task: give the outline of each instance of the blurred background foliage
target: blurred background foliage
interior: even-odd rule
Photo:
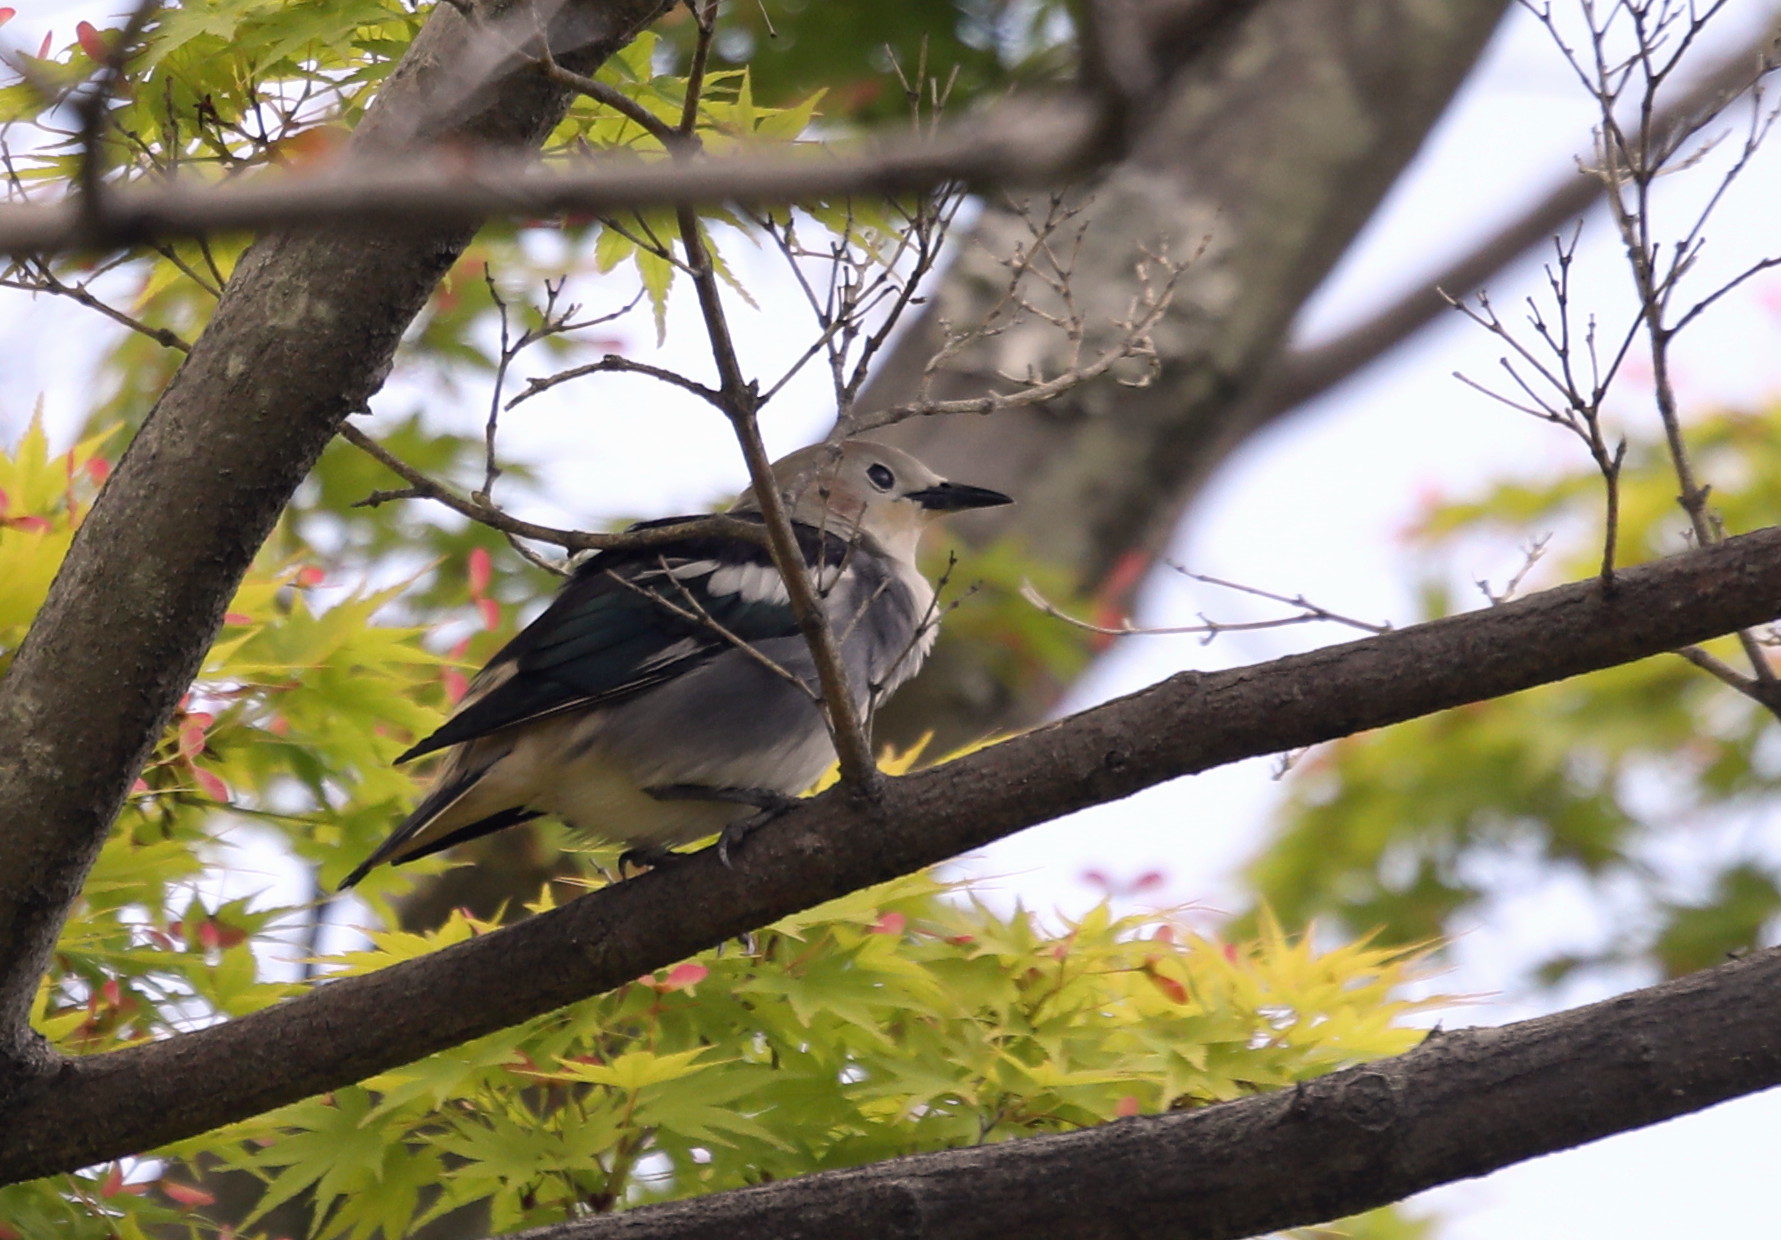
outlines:
[[[1331,931],[1380,933],[1387,942],[1416,943],[1480,921],[1509,893],[1505,883],[1567,883],[1604,913],[1592,945],[1549,951],[1530,965],[1537,984],[1564,982],[1580,969],[1603,966],[1668,976],[1720,963],[1730,954],[1771,941],[1781,906],[1781,860],[1773,846],[1772,816],[1781,763],[1771,713],[1675,656],[1640,662],[1335,742],[1316,751],[1295,769],[1277,829],[1249,870],[1258,903],[1294,926],[1322,918]],[[1602,479],[1584,458],[1574,472],[1489,484],[1470,500],[1435,504],[1410,536],[1426,565],[1423,620],[1476,604],[1456,591],[1447,570],[1468,540],[1491,539],[1544,547],[1524,589],[1587,577],[1600,570]],[[1774,523],[1781,466],[1770,449],[1781,432],[1781,407],[1703,412],[1688,424],[1700,476],[1715,478],[1714,505],[1728,529],[1749,529]],[[1621,485],[1620,562],[1629,566],[1685,549],[1675,476],[1662,440],[1630,440]],[[1727,662],[1738,657],[1735,637],[1704,646]]]

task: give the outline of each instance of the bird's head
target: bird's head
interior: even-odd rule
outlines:
[[[841,443],[812,445],[783,457],[771,467],[792,519],[848,537],[857,531],[874,540],[884,551],[900,559],[912,560],[921,534],[932,520],[949,512],[1007,504],[1012,498],[998,491],[947,481],[902,450],[861,439]],[[756,511],[760,506],[751,487],[738,499],[734,511]]]

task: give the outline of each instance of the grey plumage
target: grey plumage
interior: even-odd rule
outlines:
[[[641,550],[602,552],[583,563],[546,611],[494,657],[475,680],[447,723],[398,759],[445,750],[431,789],[412,814],[341,885],[349,888],[382,861],[396,864],[543,814],[648,856],[729,828],[757,813],[763,803],[806,790],[834,760],[832,744],[815,701],[816,673],[781,580],[764,549],[744,540],[706,535]],[[774,474],[839,648],[857,711],[894,690],[918,669],[934,640],[937,619],[932,588],[915,567],[915,547],[930,519],[947,511],[1010,502],[998,492],[945,482],[907,454],[883,445],[855,442],[803,449],[774,464]],[[751,492],[732,511],[744,520],[760,520]],[[644,526],[666,530],[697,518],[668,518]]]

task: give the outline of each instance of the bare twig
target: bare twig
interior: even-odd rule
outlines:
[[[1188,264],[1148,252],[1134,265],[1139,289],[1125,315],[1112,323],[1118,334],[1091,358],[1082,357],[1088,327],[1069,294],[1070,263],[1053,258],[1047,275],[1041,276],[1063,303],[1060,312],[1043,309],[1025,296],[1020,285],[1029,274],[1047,270],[1029,262],[1016,263],[1003,304],[1025,314],[1045,319],[1065,334],[1071,352],[1066,368],[1050,378],[1003,374],[1015,387],[977,397],[943,400],[921,399],[841,419],[829,438],[848,437],[915,417],[962,414],[985,414],[1042,404],[1106,374],[1130,358],[1146,363],[1146,375],[1121,381],[1139,387],[1154,377],[1157,355],[1150,333],[1169,309],[1177,283]],[[931,375],[943,361],[970,342],[1003,329],[994,319],[955,335],[927,367]],[[1046,252],[1049,247],[1042,241],[1034,248]]]
[[[66,298],[95,311],[165,347],[184,353],[190,353],[191,344],[170,329],[152,326],[104,301],[90,292],[89,281],[69,285],[55,275],[46,261],[28,259],[20,268],[32,273],[27,277],[0,277],[0,287],[30,292],[45,292]]]
[[[566,275],[545,282],[545,298],[542,306],[537,308],[537,323],[524,331],[516,338],[512,335],[509,311],[490,270],[485,263],[484,280],[499,318],[500,347],[484,430],[485,473],[483,487],[471,495],[473,501],[489,504],[493,483],[500,473],[496,455],[496,441],[500,412],[510,410],[524,399],[561,381],[559,376],[544,382],[533,380],[526,392],[503,405],[505,381],[512,364],[522,352],[543,340],[615,321],[632,311],[645,295],[641,289],[622,308],[588,319],[578,319],[579,304],[560,304],[567,281]]]
[[[517,519],[497,508],[462,495],[406,463],[349,422],[341,424],[338,434],[410,483],[407,490],[375,493],[360,505],[371,506],[396,499],[423,498],[434,500],[466,517],[508,535],[556,545],[572,551],[650,548],[698,535],[733,537],[761,546],[765,539],[758,524],[723,515],[714,515],[669,527],[603,534],[559,529]]]
[[[507,531],[501,531],[510,548],[523,559],[535,566],[556,577],[568,577],[571,572],[570,561],[554,559],[540,553],[519,536]]]
[[[508,308],[498,289],[489,265],[485,263],[483,269],[484,281],[491,299],[497,310],[500,346],[484,429],[484,480],[480,489],[472,492],[471,498],[478,502],[492,505],[492,488],[500,472],[496,457],[496,442],[501,401],[506,375],[515,356],[530,340],[530,333],[525,333],[518,345],[511,341]],[[548,322],[549,307],[555,300],[562,284],[552,285],[547,281],[547,306],[545,317]]]
[[[722,394],[674,371],[614,354],[607,354],[598,361],[569,368],[549,376],[530,379],[526,388],[506,404],[508,410],[560,384],[595,373],[612,372],[641,374],[680,388],[719,408],[722,404]]]
[[[663,121],[623,92],[594,78],[568,70],[556,62],[544,40],[540,40],[540,53],[536,63],[547,77],[619,113],[662,142],[665,149],[678,151],[689,144],[689,136]]]
[[[686,8],[693,15],[698,31],[688,75],[678,133],[683,138],[689,138],[695,131],[698,113],[702,102],[706,69],[715,32],[715,22],[717,14],[717,0],[686,0]]]
[[[1738,692],[1748,695],[1750,684],[1750,678],[1698,646],[1688,646],[1677,649],[1676,654]]]
[[[208,245],[204,246],[202,252],[210,269],[210,274],[201,273],[180,255],[176,246],[166,243],[155,243],[150,247],[212,298],[220,298],[223,280],[217,271],[214,259],[210,254]]]
[[[680,619],[709,629],[733,647],[775,675],[794,686],[812,702],[820,704],[821,699],[816,691],[802,679],[717,620],[673,574],[665,561],[659,561],[663,574],[676,585],[685,605],[680,605],[659,593],[609,570],[606,575],[623,587],[645,598]]]
[[[1725,136],[1701,137],[1719,108],[1668,126],[1658,123],[1660,94],[1708,23],[1724,8],[1725,0],[1703,5],[1674,0],[1581,0],[1588,48],[1575,50],[1559,35],[1549,7],[1523,2],[1548,29],[1571,68],[1598,106],[1594,172],[1605,188],[1605,199],[1626,254],[1640,310],[1621,346],[1595,385],[1595,409],[1637,332],[1643,334],[1650,356],[1654,404],[1679,492],[1678,499],[1696,543],[1707,547],[1725,536],[1708,503],[1711,488],[1699,478],[1685,434],[1673,376],[1671,346],[1679,333],[1733,288],[1759,272],[1781,264],[1781,258],[1763,258],[1677,315],[1673,311],[1677,293],[1705,247],[1704,228],[1773,126],[1777,112],[1763,108],[1759,79],[1774,67],[1767,52],[1746,78],[1754,93],[1743,143],[1707,201],[1678,241],[1665,245],[1658,236],[1652,188],[1659,177],[1693,166]],[[1781,686],[1754,633],[1739,634],[1755,678],[1690,658],[1715,676],[1780,713]],[[1569,334],[1549,334],[1535,315],[1535,328],[1564,367],[1563,381],[1547,379],[1568,396],[1576,394]],[[1598,431],[1591,452],[1610,480],[1610,513],[1617,508],[1613,482],[1625,445],[1606,467]],[[1610,51],[1610,43],[1623,35],[1631,40],[1631,51],[1623,57]],[[1566,305],[1555,283],[1561,324],[1566,321]],[[1593,366],[1595,338],[1592,320],[1588,342]],[[1593,413],[1579,410],[1594,433]]]
[[[1544,555],[1551,538],[1549,533],[1535,539],[1524,548],[1523,561],[1501,590],[1493,590],[1488,581],[1482,578],[1474,579],[1474,583],[1492,607],[1500,605],[1513,599],[1527,576]]]
[[[1070,615],[1048,599],[1029,581],[1024,579],[1019,592],[1027,602],[1046,614],[1088,632],[1111,637],[1177,635],[1195,635],[1201,637],[1201,645],[1208,644],[1222,633],[1280,628],[1311,622],[1333,622],[1374,634],[1391,632],[1390,624],[1375,624],[1345,616],[1311,602],[1302,595],[1289,597],[1254,587],[1192,572],[1170,561],[1165,561],[1174,570],[1194,580],[1298,608],[1298,614],[1268,620],[1230,623],[1211,620],[1202,613],[1199,624],[1184,626],[1138,626],[1125,619],[1115,626],[1099,624]]]
[[[1256,587],[1190,571],[1180,564],[1165,557],[1162,562],[1175,572],[1192,580],[1290,606],[1299,608],[1309,613],[1307,619],[1326,620],[1376,634],[1391,632],[1393,627],[1390,623],[1375,624],[1348,617],[1312,603],[1302,595],[1286,596]]]
[[[1528,299],[1528,322],[1544,352],[1537,353],[1502,322],[1485,291],[1475,294],[1471,303],[1448,297],[1448,303],[1510,347],[1543,386],[1537,388],[1508,358],[1500,359],[1504,370],[1527,398],[1525,403],[1459,374],[1461,381],[1511,408],[1568,430],[1583,443],[1603,480],[1605,516],[1600,574],[1605,586],[1612,587],[1616,567],[1621,473],[1627,445],[1622,437],[1611,446],[1602,422],[1603,402],[1630,346],[1631,334],[1626,336],[1604,370],[1596,346],[1596,325],[1592,316],[1583,335],[1592,373],[1586,382],[1577,371],[1577,343],[1573,338],[1570,277],[1581,224],[1567,237],[1553,238],[1554,260],[1544,269],[1555,312],[1549,321],[1533,298]]]

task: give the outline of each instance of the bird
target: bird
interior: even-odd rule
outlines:
[[[749,828],[790,806],[836,759],[820,707],[816,668],[780,574],[759,541],[690,529],[703,515],[641,521],[630,530],[656,532],[648,545],[603,550],[581,561],[552,602],[477,673],[446,722],[395,759],[399,763],[443,752],[429,788],[414,810],[339,885],[345,891],[381,863],[401,864],[518,823],[552,814],[586,836],[627,846],[619,864],[664,865],[677,847],[722,832],[722,859]],[[856,439],[801,448],[770,467],[804,562],[837,644],[857,717],[912,677],[933,647],[938,619],[934,589],[916,566],[917,544],[935,517],[1014,502],[1003,492],[945,480],[906,452],[886,444]],[[752,487],[728,511],[738,521],[765,524]]]

